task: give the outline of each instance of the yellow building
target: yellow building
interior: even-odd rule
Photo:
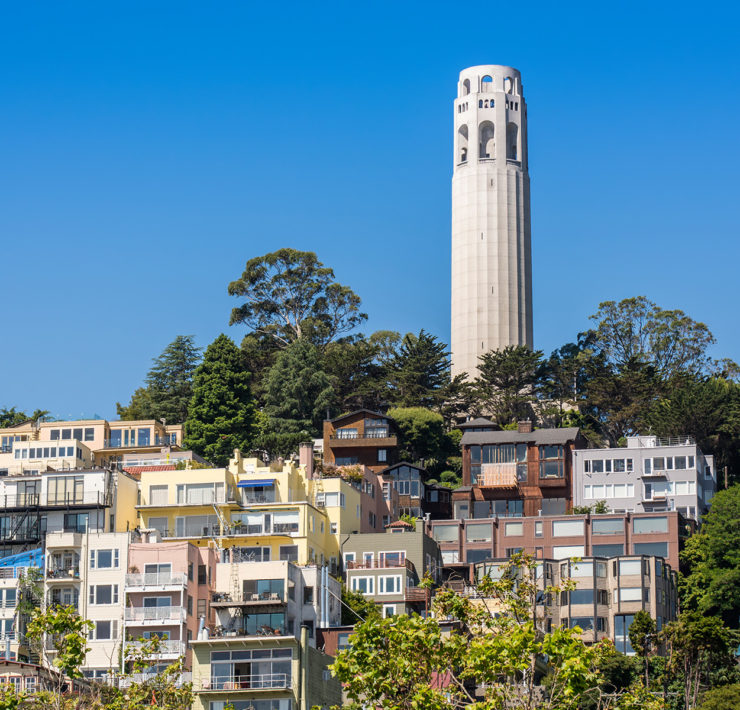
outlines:
[[[341,540],[361,528],[361,495],[359,490],[340,478],[315,478],[309,468],[291,463],[265,465],[257,459],[242,459],[238,452],[227,468],[198,468],[173,471],[142,471],[140,479],[140,498],[138,508],[141,529],[157,529],[162,539],[185,539],[198,546],[215,545],[221,550],[221,561],[252,561],[289,560],[299,564],[328,563],[334,570],[338,570]]]

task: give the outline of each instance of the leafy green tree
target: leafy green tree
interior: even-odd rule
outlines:
[[[407,333],[395,355],[389,360],[390,401],[397,407],[417,407],[437,408],[445,401],[448,387],[450,383],[449,356],[446,345],[422,329],[418,335]]]
[[[250,375],[244,368],[243,354],[227,336],[221,334],[207,347],[202,363],[196,368],[193,378],[193,395],[189,406],[185,429],[186,436],[184,444],[215,464],[222,466],[227,464],[236,447],[245,452],[250,449],[255,436],[255,406],[250,387]]]
[[[283,348],[304,337],[318,345],[324,345],[344,333],[352,332],[368,317],[360,311],[360,298],[348,287],[336,282],[333,270],[323,265],[314,253],[285,248],[249,260],[241,277],[228,285],[228,294],[244,299],[243,304],[232,310],[230,324],[246,324],[255,334],[273,337]]]
[[[691,537],[682,553],[682,560],[688,567],[688,573],[681,583],[682,599],[685,607],[696,610],[705,615],[716,614],[722,617],[729,626],[737,629],[740,616],[740,485],[735,485],[716,494],[712,500],[712,506],[703,519],[701,532]]]
[[[645,686],[649,688],[649,657],[654,648],[656,637],[656,623],[647,611],[641,610],[635,614],[628,632],[630,643],[637,654],[644,662]]]
[[[194,336],[185,336],[179,335],[164,350],[158,357],[153,360],[153,364],[146,377],[145,386],[136,390],[128,406],[116,405],[119,417],[124,420],[149,419],[165,420],[171,423],[181,423],[185,421],[192,396],[193,375],[201,357],[201,349],[194,345]]]
[[[485,409],[492,414],[495,421],[501,426],[511,424],[521,419],[530,419],[534,417],[533,405],[536,400],[542,378],[542,351],[531,351],[527,346],[508,346],[502,349],[490,351],[481,356],[478,367],[479,375],[475,382],[479,398]]]
[[[614,653],[609,641],[588,646],[580,640],[580,629],[557,627],[548,632],[538,599],[543,594],[558,594],[560,587],[543,588],[542,577],[537,575],[537,562],[530,556],[518,555],[502,568],[500,578],[483,580],[478,587],[484,603],[476,603],[447,589],[439,590],[433,602],[434,615],[423,618],[417,615],[370,619],[355,627],[351,648],[340,652],[331,670],[343,684],[350,702],[343,706],[351,710],[367,707],[400,710],[450,710],[466,707],[477,710],[578,710],[587,698],[595,702],[590,707],[653,710],[663,707],[660,700],[636,687],[606,697],[601,688],[602,676],[599,667],[604,657]],[[546,670],[546,682],[536,685],[540,671]],[[439,620],[454,620],[443,628]]]
[[[281,352],[265,379],[264,412],[268,416],[271,429],[277,433],[307,433],[313,436],[319,436],[327,409],[331,409],[335,402],[334,382],[324,370],[321,354],[318,347],[305,338],[294,342]]]
[[[664,310],[642,295],[617,302],[607,301],[599,304],[598,311],[589,318],[597,324],[594,330],[594,345],[597,351],[604,354],[608,362],[620,369],[635,361],[651,366],[662,378],[669,379],[677,374],[687,372],[695,374],[706,372],[711,366],[712,362],[707,353],[709,347],[716,342],[714,337],[705,324],[693,320],[680,310]]]
[[[740,710],[740,682],[734,684],[712,689],[706,692],[702,697],[702,703],[697,710]]]
[[[380,618],[380,612],[378,606],[371,600],[366,598],[362,593],[353,591],[342,585],[341,625],[353,625],[364,622],[368,619],[375,619]]]
[[[651,365],[647,365],[636,359],[631,360],[620,369],[603,363],[603,359],[595,358],[589,364],[591,374],[586,384],[586,397],[585,408],[596,423],[600,432],[607,440],[610,446],[617,446],[620,439],[625,435],[641,433],[648,413],[662,394],[662,384]]]
[[[712,670],[721,665],[727,666],[734,663],[734,645],[731,634],[718,617],[706,616],[694,611],[680,613],[678,619],[666,625],[661,633],[661,639],[666,645],[668,652],[668,671],[683,679],[683,697],[685,710],[689,710],[696,707],[698,698]]]
[[[389,409],[387,415],[395,421],[400,433],[400,458],[414,463],[418,462],[432,472],[443,466],[449,453],[454,453],[449,436],[446,431],[442,415],[436,413],[422,407],[406,407]]]
[[[30,418],[27,414],[13,407],[9,408],[4,408],[0,409],[0,427],[4,428],[9,427],[28,421]]]
[[[59,710],[63,707],[62,687],[66,678],[74,679],[82,677],[81,667],[89,650],[87,643],[88,632],[93,627],[93,623],[80,617],[72,606],[50,606],[44,611],[36,610],[27,627],[27,637],[36,648],[43,659],[45,665],[56,668],[60,673],[54,676],[57,686],[53,695],[54,707]],[[50,641],[54,652],[49,648],[45,640]]]

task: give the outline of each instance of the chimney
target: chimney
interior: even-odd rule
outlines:
[[[313,479],[314,475],[314,457],[313,455],[314,451],[313,442],[303,442],[299,444],[299,464],[305,468],[307,479]]]
[[[517,424],[519,433],[532,433],[533,429],[532,420],[521,420],[517,422]]]

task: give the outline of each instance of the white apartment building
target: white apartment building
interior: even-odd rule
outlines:
[[[44,587],[46,604],[72,605],[82,617],[94,623],[88,634],[89,651],[82,669],[86,677],[101,678],[120,669],[120,652],[122,637],[124,607],[123,602],[130,533],[114,533],[88,529],[84,531],[60,531],[47,533]]]
[[[699,521],[708,508],[716,489],[717,481],[713,457],[703,454],[691,436],[664,438],[653,436],[635,436],[627,438],[627,447],[621,448],[574,450],[573,455],[573,506],[595,505],[598,501],[605,501],[611,512],[643,512],[678,511],[686,517]]]

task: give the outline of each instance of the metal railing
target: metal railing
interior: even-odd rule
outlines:
[[[346,570],[363,569],[392,569],[404,568],[408,571],[413,572],[415,567],[409,559],[397,560],[390,560],[383,558],[374,558],[369,560],[346,561]]]
[[[185,586],[187,583],[187,575],[184,573],[130,573],[126,575],[126,587],[157,586],[164,586],[168,585]]]
[[[170,655],[174,654],[181,655],[185,655],[186,651],[186,646],[184,641],[180,640],[160,640],[158,646],[158,651],[152,654],[153,656],[160,655]],[[130,655],[144,648],[149,648],[150,641],[144,641],[135,641],[126,643],[127,654]]]
[[[291,674],[277,673],[278,674],[238,675],[225,677],[221,676],[208,678],[196,678],[193,684],[195,690],[248,690],[271,689],[285,689],[291,687]]]
[[[46,573],[46,579],[79,579],[80,575],[80,568],[79,563],[71,566],[62,566],[58,567],[56,566],[47,568]]]
[[[84,493],[56,495],[48,494],[45,499],[42,497],[40,505],[49,507],[54,506],[88,505],[97,506],[110,506],[112,503],[112,494],[97,491]]]
[[[150,681],[158,675],[154,673],[135,673],[128,676],[117,678],[117,684],[119,688],[124,688]],[[192,676],[191,672],[183,672],[174,678],[175,687],[180,687],[184,684],[192,682]]]
[[[138,622],[139,621],[181,621],[185,619],[185,608],[178,606],[163,606],[161,607],[126,607],[125,612],[125,617],[126,621]]]
[[[214,592],[212,595],[212,603],[220,603],[218,602],[247,604],[254,603],[260,603],[262,604],[271,602],[276,603],[285,603],[285,595],[277,592],[250,593],[242,594],[224,593]]]
[[[395,436],[389,431],[367,431],[361,434],[360,432],[348,434],[333,434],[329,437],[334,440],[376,439],[381,439],[392,438]]]

